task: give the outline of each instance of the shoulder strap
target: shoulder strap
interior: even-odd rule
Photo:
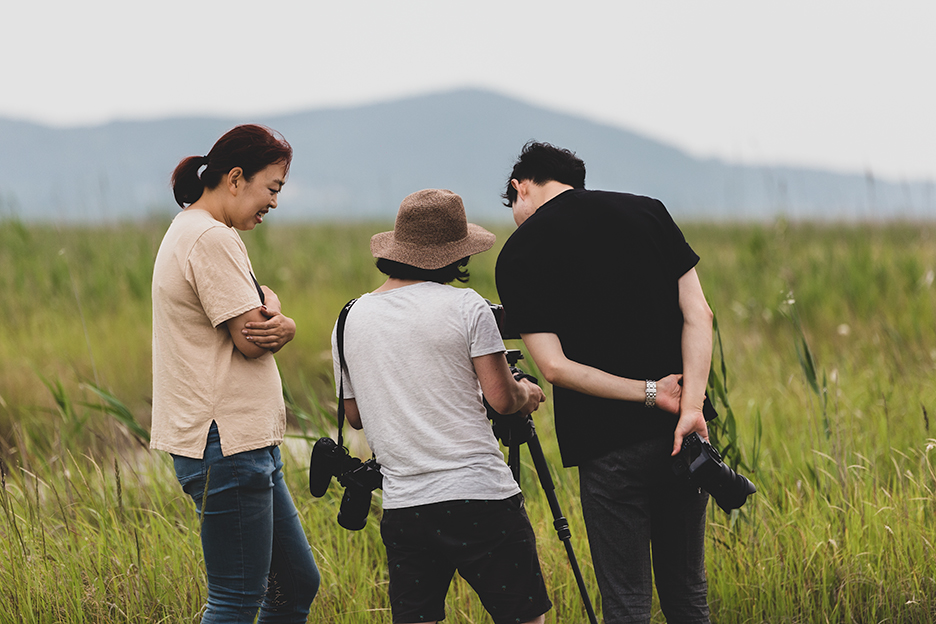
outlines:
[[[256,278],[252,272],[249,273],[257,290],[261,303],[261,304],[265,304],[265,296],[261,287],[259,283]]]
[[[344,352],[344,330],[348,314],[351,308],[358,299],[352,299],[345,305],[340,314],[337,321],[336,332],[336,340],[340,365],[338,382],[339,386],[339,393],[337,413],[338,417],[338,436],[337,445],[339,448],[343,446],[343,426],[345,418],[345,411],[343,401],[343,378],[347,370]]]

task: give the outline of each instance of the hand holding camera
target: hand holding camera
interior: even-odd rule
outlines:
[[[744,505],[749,495],[758,491],[753,483],[724,464],[718,451],[707,441],[701,438],[698,433],[694,432],[684,438],[681,451],[676,457],[672,469],[677,476],[684,476],[690,483],[707,491],[721,508],[727,513]]]

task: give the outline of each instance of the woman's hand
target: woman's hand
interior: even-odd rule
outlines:
[[[264,308],[280,313],[282,312],[281,302],[275,292],[266,285],[262,285],[260,288],[264,295]]]
[[[526,401],[519,411],[520,414],[526,416],[537,410],[540,404],[545,401],[545,394],[539,386],[526,378],[521,378],[518,383],[523,388],[527,395]]]
[[[242,332],[247,339],[258,346],[269,350],[275,353],[279,351],[283,346],[294,338],[296,331],[296,325],[293,319],[282,314],[278,308],[278,299],[276,299],[276,310],[265,305],[260,308],[260,312],[267,320],[260,322],[250,322],[246,323]]]

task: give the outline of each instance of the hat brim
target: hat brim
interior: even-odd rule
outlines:
[[[397,241],[392,231],[375,234],[371,239],[370,246],[373,257],[384,258],[426,270],[433,270],[445,267],[463,258],[483,252],[492,248],[496,240],[496,236],[484,228],[475,224],[467,223],[468,235],[459,240],[437,245],[423,245]]]

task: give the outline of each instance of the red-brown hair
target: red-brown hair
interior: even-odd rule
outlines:
[[[292,148],[280,134],[271,129],[258,125],[249,124],[238,126],[225,133],[214,145],[206,156],[191,156],[184,159],[179,163],[173,172],[171,182],[175,199],[179,206],[184,207],[197,201],[206,189],[212,189],[218,186],[224,176],[236,167],[241,167],[246,180],[270,165],[284,163],[287,175],[292,157]],[[206,167],[199,176],[199,170],[202,166]]]

